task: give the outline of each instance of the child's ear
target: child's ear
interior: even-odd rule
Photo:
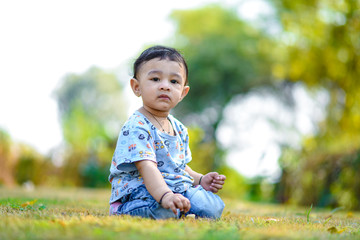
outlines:
[[[141,93],[139,85],[139,81],[137,79],[133,78],[131,78],[130,83],[132,89],[134,93],[137,97],[140,97],[141,95]]]
[[[190,87],[189,86],[185,86],[181,95],[180,101],[183,100],[183,99],[188,93],[190,89]]]

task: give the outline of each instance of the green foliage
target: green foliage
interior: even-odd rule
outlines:
[[[122,87],[114,74],[105,72],[97,68],[91,68],[82,75],[70,74],[65,77],[60,86],[55,92],[55,97],[58,103],[60,118],[63,125],[64,137],[68,143],[78,148],[87,149],[91,148],[97,144],[90,141],[100,140],[111,140],[116,137],[119,129],[119,126],[126,116],[126,104],[122,96]]]
[[[175,21],[177,25],[177,35],[179,40],[178,45],[181,46],[189,67],[189,84],[191,89],[188,95],[177,108],[179,112],[188,114],[195,112],[200,113],[208,108],[214,108],[219,111],[218,116],[214,121],[216,124],[222,117],[221,110],[232,98],[235,95],[249,91],[251,88],[260,84],[269,83],[269,74],[270,70],[267,66],[267,62],[270,59],[263,54],[266,48],[271,46],[271,42],[259,31],[239,19],[234,11],[213,5],[199,9],[193,10],[188,10],[174,11],[172,17]]]
[[[318,155],[312,154],[306,157],[297,157],[298,164],[289,165],[287,162],[292,162],[296,156],[301,156],[301,152],[292,151],[288,149],[281,159],[282,167],[284,172],[281,180],[277,187],[277,198],[282,202],[289,202],[297,204],[308,205],[312,203],[322,207],[326,206],[335,207],[341,206],[347,209],[360,209],[360,183],[357,176],[360,174],[360,151],[345,155]]]
[[[55,169],[50,160],[39,153],[31,147],[25,144],[21,143],[13,142],[9,134],[4,131],[0,129],[0,184],[4,184],[6,186],[14,186],[18,184],[22,184],[28,182],[31,184],[41,185],[46,183],[49,179],[52,173]]]
[[[65,77],[60,86],[55,92],[55,96],[58,102],[59,110],[63,131],[64,138],[66,141],[65,161],[63,167],[63,182],[69,185],[78,185],[92,187],[107,186],[108,184],[106,180],[109,166],[116,143],[116,138],[122,124],[126,116],[126,104],[122,96],[122,87],[114,74],[105,72],[97,68],[91,68],[82,75],[70,74]]]
[[[313,205],[312,203],[309,209],[308,209],[306,213],[307,219],[307,223],[311,222],[310,221],[310,214],[313,207]]]
[[[342,206],[348,209],[360,209],[359,200],[359,184],[357,179],[359,175],[358,166],[360,143],[360,100],[359,96],[360,86],[360,27],[359,14],[360,2],[352,0],[336,1],[326,1],[322,0],[310,1],[270,1],[277,10],[277,15],[283,31],[279,36],[280,43],[277,49],[285,49],[274,65],[273,71],[278,78],[304,82],[309,87],[327,89],[330,99],[327,108],[327,119],[319,125],[319,131],[317,135],[304,139],[302,151],[285,149],[281,161],[283,169],[283,175],[277,189],[279,199],[305,205],[312,203],[322,206]]]
[[[278,17],[283,28],[282,38],[285,45],[278,45],[281,49],[285,46],[286,54],[278,64],[277,69],[281,68],[283,73],[280,78],[286,78],[293,81],[301,81],[312,87],[323,87],[329,91],[330,101],[328,108],[328,118],[320,127],[321,134],[317,137],[316,144],[317,150],[332,153],[350,152],[360,148],[360,98],[358,93],[360,86],[360,27],[359,14],[360,2],[352,0],[336,1],[287,1],[271,1],[277,9]]]
[[[214,161],[214,157],[215,146],[214,142],[204,142],[204,132],[201,128],[197,127],[190,127],[188,129],[190,148],[193,160],[189,163],[189,166],[194,170],[198,172],[203,173],[205,174],[209,172],[213,169]]]
[[[12,150],[13,144],[12,140],[9,134],[4,130],[3,131],[0,127],[0,184],[4,184],[8,186],[11,186],[15,184],[14,173],[16,161],[15,163],[15,157]]]
[[[211,5],[203,8],[192,10],[180,10],[172,12],[172,18],[177,26],[176,43],[182,51],[188,63],[190,92],[187,96],[175,110],[185,123],[193,123],[203,129],[205,135],[202,141],[207,142],[201,145],[208,149],[209,170],[213,171],[224,164],[224,151],[218,144],[216,133],[219,124],[223,118],[223,110],[233,97],[239,94],[245,93],[256,86],[270,83],[270,69],[269,65],[270,57],[266,53],[266,49],[271,47],[271,42],[266,35],[238,18],[235,11],[215,5]]]
[[[38,185],[43,184],[47,182],[48,178],[54,167],[50,161],[50,159],[48,159],[43,156],[30,147],[21,143],[18,147],[18,157],[17,162],[15,167],[16,169],[15,177],[18,184],[22,184],[29,181],[33,184]]]
[[[248,190],[249,185],[244,177],[241,176],[237,171],[230,167],[225,165],[224,165],[216,170],[218,171],[218,172],[226,176],[225,185],[224,183],[223,188],[220,193],[221,195],[222,196],[233,199],[244,199]]]

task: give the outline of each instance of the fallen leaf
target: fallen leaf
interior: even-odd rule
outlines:
[[[24,207],[22,208],[29,206],[30,205],[31,206],[37,202],[37,199],[34,200],[29,202],[29,201],[22,204],[21,207]]]
[[[60,220],[57,221],[62,227],[66,227],[66,223],[64,221]]]
[[[268,218],[267,220],[266,218],[266,223],[269,223],[270,221],[275,222],[279,221],[279,220],[272,218]]]
[[[331,227],[326,230],[331,233],[331,234],[338,233],[338,231],[336,227]]]

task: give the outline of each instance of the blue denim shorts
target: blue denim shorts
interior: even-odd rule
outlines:
[[[161,206],[150,194],[146,189],[145,186],[141,186],[128,195],[125,202],[117,207],[117,210],[113,211],[112,210],[112,214],[121,215],[125,215],[138,216],[146,218],[157,219],[180,218],[181,214],[179,210],[177,214],[174,214],[170,209],[166,209]],[[186,215],[190,214],[194,214],[198,217],[205,218],[216,219],[220,218],[222,213],[225,206],[224,202],[222,201],[220,197],[198,185],[198,186],[189,188],[189,189],[181,194],[190,200],[191,206],[190,211],[184,214]]]

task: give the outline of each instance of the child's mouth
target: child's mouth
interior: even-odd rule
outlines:
[[[163,99],[167,99],[170,100],[170,97],[167,95],[163,95],[165,94],[161,95],[157,98]]]

